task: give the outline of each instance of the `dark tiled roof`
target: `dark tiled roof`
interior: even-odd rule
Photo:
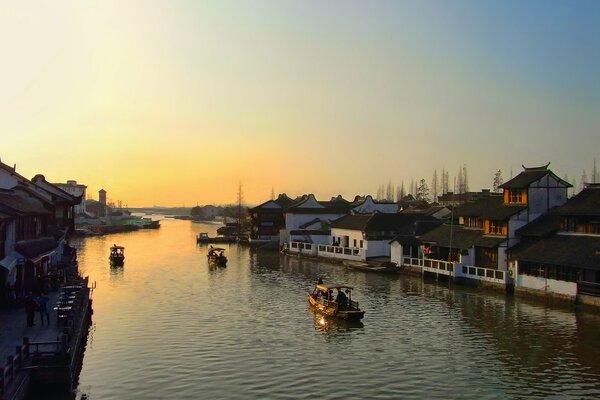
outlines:
[[[28,258],[34,258],[37,256],[50,252],[55,249],[58,245],[55,239],[49,237],[37,239],[22,241],[17,242],[15,248],[16,251]]]
[[[419,208],[410,206],[400,211],[400,213],[405,214],[415,214],[431,216],[444,209],[448,207],[444,206],[430,206],[426,208]]]
[[[522,236],[545,237],[558,231],[560,227],[560,219],[558,216],[547,214],[540,217],[528,224],[516,230],[516,236]]]
[[[468,202],[455,208],[454,213],[455,216],[472,217],[480,217],[483,213],[502,207],[504,201],[502,196],[489,196],[472,202]]]
[[[422,242],[435,244],[441,247],[449,247],[463,249],[468,249],[474,246],[489,247],[496,247],[507,239],[504,237],[484,236],[483,231],[479,229],[471,229],[456,225],[442,225],[419,237]]]
[[[469,202],[457,207],[454,213],[456,216],[469,217],[477,217],[483,219],[488,219],[498,221],[506,220],[511,216],[527,208],[523,205],[505,205],[504,200],[502,196],[490,196],[478,200],[474,202]]]
[[[70,205],[76,205],[81,203],[83,195],[78,196],[74,196],[68,193],[56,185],[46,181],[44,175],[38,174],[30,181],[37,187],[41,189],[50,194],[55,202],[59,201],[65,202]]]
[[[441,221],[433,217],[409,214],[389,213],[375,213],[373,214],[363,214],[347,215],[333,222],[331,226],[333,228],[357,230],[381,236],[382,232],[393,235],[410,235],[414,236],[428,231],[441,224]]]
[[[297,203],[298,203],[298,199],[295,200],[290,198],[284,193],[278,195],[277,199],[271,200],[269,200],[261,204],[250,209],[251,212],[257,211],[262,209],[263,206],[269,203],[273,202],[280,206],[282,208],[281,209],[285,209]],[[267,209],[265,209],[267,210],[271,210],[276,211],[280,209]]]
[[[18,195],[12,190],[6,190],[0,189],[0,207],[5,207],[6,211],[10,213],[11,210],[16,212],[28,214],[50,214],[50,211],[47,210],[40,205],[34,200],[29,200],[25,199]]]
[[[506,238],[504,237],[487,235],[483,235],[483,236],[476,240],[474,244],[475,246],[480,247],[495,248],[497,247],[504,242],[506,242]]]
[[[357,230],[364,231],[366,228],[368,222],[373,215],[371,214],[358,214],[356,215],[348,214],[336,220],[331,223],[331,228],[347,229],[352,230]]]
[[[548,169],[548,164],[544,166],[528,168],[524,167],[523,166],[524,170],[515,177],[501,185],[498,187],[505,189],[524,189],[528,188],[531,184],[539,180],[550,173],[557,181],[561,182],[567,186],[565,187],[573,187],[569,183],[561,179]]]
[[[593,185],[585,189],[575,196],[570,199],[563,205],[552,210],[551,213],[556,215],[567,216],[600,216],[600,185]]]
[[[497,221],[503,221],[509,218],[513,215],[518,213],[528,208],[524,205],[502,205],[502,206],[484,211],[481,215],[481,219],[485,219]]]
[[[600,237],[596,236],[572,235],[556,235],[550,238],[543,239],[525,247],[521,247],[518,251],[511,250],[511,258],[524,262],[528,262],[553,265],[600,270]]]

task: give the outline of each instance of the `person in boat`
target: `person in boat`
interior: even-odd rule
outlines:
[[[348,299],[346,295],[342,289],[338,289],[338,293],[336,299],[336,303],[338,303],[339,310],[343,310],[347,309],[348,303]]]

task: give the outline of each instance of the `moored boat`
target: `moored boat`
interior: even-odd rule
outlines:
[[[351,295],[353,288],[347,285],[335,284],[327,284],[317,283],[308,297],[309,303],[316,311],[326,316],[340,318],[344,320],[354,321],[358,321],[363,318],[365,312],[360,310],[358,302],[352,300]]]
[[[109,259],[111,263],[111,265],[118,266],[123,265],[125,257],[124,252],[124,247],[122,246],[118,246],[115,244],[110,248],[110,252]]]
[[[223,248],[213,247],[211,246],[207,254],[208,261],[209,265],[211,265],[226,266],[227,262],[227,258],[224,254],[225,249]]]

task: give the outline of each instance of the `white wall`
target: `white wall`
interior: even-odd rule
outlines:
[[[365,242],[362,236],[362,231],[344,229],[336,228],[331,228],[331,235],[329,239],[328,244],[332,244],[333,237],[340,238],[344,236],[349,236],[349,242],[348,247],[357,247],[360,248],[360,240],[363,240],[363,246],[366,247],[366,240]],[[344,246],[344,242],[342,239],[340,242],[340,246]],[[357,245],[355,246],[353,243],[356,238]]]
[[[519,274],[515,282],[516,286],[536,290],[553,293],[575,297],[577,294],[577,284],[573,282],[568,282],[531,276],[529,275]]]
[[[379,240],[375,241],[371,240],[366,242],[366,258],[375,257],[390,257],[390,249],[389,240]]]
[[[390,261],[395,263],[398,265],[402,265],[403,250],[403,246],[399,243],[395,241],[390,244]]]

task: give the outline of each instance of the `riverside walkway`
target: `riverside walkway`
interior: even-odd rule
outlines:
[[[77,276],[61,286],[59,290],[48,294],[49,322],[42,323],[40,315],[36,312],[33,326],[27,328],[26,313],[23,306],[0,311],[0,358],[0,392],[0,400],[23,400],[33,385],[41,386],[51,385],[66,390],[71,388],[80,367],[91,316],[91,303],[88,279]],[[59,311],[53,309],[60,304]]]
[[[36,326],[27,327],[26,320],[26,313],[23,306],[4,310],[0,310],[0,365],[4,364],[9,356],[15,356],[16,346],[23,344],[23,338],[28,337],[31,342],[43,342],[56,341],[58,337],[63,333],[64,326],[57,324],[57,318],[56,311],[53,309],[58,299],[59,291],[48,293],[49,300],[48,306],[50,313],[50,324],[45,323],[42,327],[39,312],[36,311],[34,321]]]

